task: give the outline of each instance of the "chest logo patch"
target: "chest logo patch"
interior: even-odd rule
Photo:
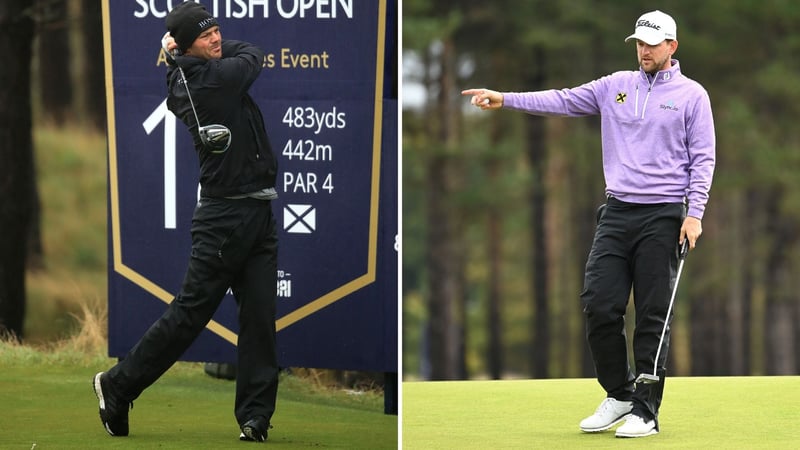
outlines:
[[[615,103],[621,104],[625,102],[627,95],[627,94],[623,92],[619,92],[616,96],[615,101],[617,102]]]
[[[676,104],[674,100],[669,100],[671,101],[666,102],[666,104],[661,104],[660,107],[661,109],[675,111],[679,111],[679,109]]]

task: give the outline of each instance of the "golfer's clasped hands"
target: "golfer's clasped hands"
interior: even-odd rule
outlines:
[[[168,30],[163,36],[161,40],[161,44],[164,51],[169,54],[173,54],[171,53],[178,48],[178,45],[175,41]]]

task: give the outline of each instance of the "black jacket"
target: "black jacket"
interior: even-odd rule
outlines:
[[[249,88],[261,72],[265,54],[253,44],[225,39],[222,43],[222,59],[209,60],[188,56],[178,56],[172,61],[167,74],[168,93],[167,106],[189,129],[199,156],[201,195],[209,197],[226,197],[250,193],[275,186],[277,166],[265,128],[260,110],[248,93]],[[197,131],[198,126],[176,63],[183,68],[201,125],[222,124],[231,130],[231,143],[227,151],[217,154],[203,150]]]

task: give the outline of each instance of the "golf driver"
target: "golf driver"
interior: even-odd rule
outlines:
[[[651,384],[657,383],[660,379],[657,373],[658,362],[663,344],[666,331],[668,327],[670,315],[672,310],[681,274],[687,253],[689,249],[688,238],[684,238],[683,242],[680,249],[679,258],[679,264],[675,281],[664,324],[658,346],[654,362],[653,374],[643,373],[638,376],[635,381],[636,383]]]
[[[198,133],[201,141],[205,149],[213,153],[219,154],[224,152],[229,148],[231,140],[231,132],[225,125],[215,124],[201,126],[199,120],[191,95],[185,75],[182,69],[176,62],[178,69],[187,92],[191,107],[195,117],[198,128]],[[172,56],[176,56],[175,51]]]

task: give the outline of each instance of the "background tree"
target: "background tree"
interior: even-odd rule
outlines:
[[[32,126],[33,122],[61,127],[79,125],[89,114],[97,129],[104,131],[105,117],[104,77],[100,1],[84,0],[81,4],[57,0],[4,1],[0,7],[0,49],[6,58],[0,76],[0,207],[0,316],[0,331],[13,333],[17,338],[22,338],[26,312],[25,268],[42,270],[44,258],[41,233],[41,205],[36,174]],[[78,99],[72,74],[76,69],[79,79],[87,81],[85,107]],[[76,51],[76,43],[84,43],[83,50]],[[73,67],[74,60],[82,63]]]
[[[37,33],[38,37],[36,53],[38,66],[40,103],[42,108],[41,117],[54,123],[59,126],[63,126],[72,106],[73,94],[71,73],[73,56],[71,52],[69,19],[66,0],[37,0],[36,5]]]
[[[88,118],[97,130],[105,132],[106,121],[105,84],[103,34],[101,2],[97,0],[82,0],[80,14],[80,24],[82,33],[83,65],[83,87],[85,94],[85,107]]]
[[[0,333],[10,333],[22,339],[25,311],[25,271],[31,212],[31,182],[34,178],[31,126],[30,71],[32,43],[34,35],[32,1],[8,0],[0,4],[0,54],[4,55],[5,63],[0,75],[0,162],[0,255]]]
[[[430,104],[429,120],[418,124],[409,123],[413,133],[418,133],[430,137],[422,141],[413,153],[414,157],[423,162],[420,179],[414,181],[422,187],[426,200],[424,231],[426,244],[423,256],[430,271],[427,277],[429,296],[425,306],[428,318],[424,325],[425,331],[421,344],[422,350],[430,355],[430,363],[425,369],[432,379],[457,379],[466,377],[464,345],[466,329],[464,271],[463,222],[458,203],[453,196],[463,187],[463,168],[458,162],[457,144],[459,139],[459,116],[454,109],[460,100],[453,95],[456,82],[454,50],[450,33],[457,19],[442,13],[443,7],[424,0],[412,1],[410,8],[425,13],[426,19],[416,25],[420,36],[436,36],[436,45],[419,48],[422,69],[419,81],[430,97],[437,100]],[[415,45],[413,39],[405,45]]]
[[[36,0],[32,13],[35,23],[36,44],[31,56],[36,55],[38,82],[37,99],[40,107],[39,116],[44,120],[62,127],[70,113],[73,100],[71,69],[72,55],[70,45],[70,31],[67,4],[65,0]],[[38,271],[43,268],[44,261],[41,232],[41,204],[35,176],[30,178],[31,216],[29,234],[27,267]]]

